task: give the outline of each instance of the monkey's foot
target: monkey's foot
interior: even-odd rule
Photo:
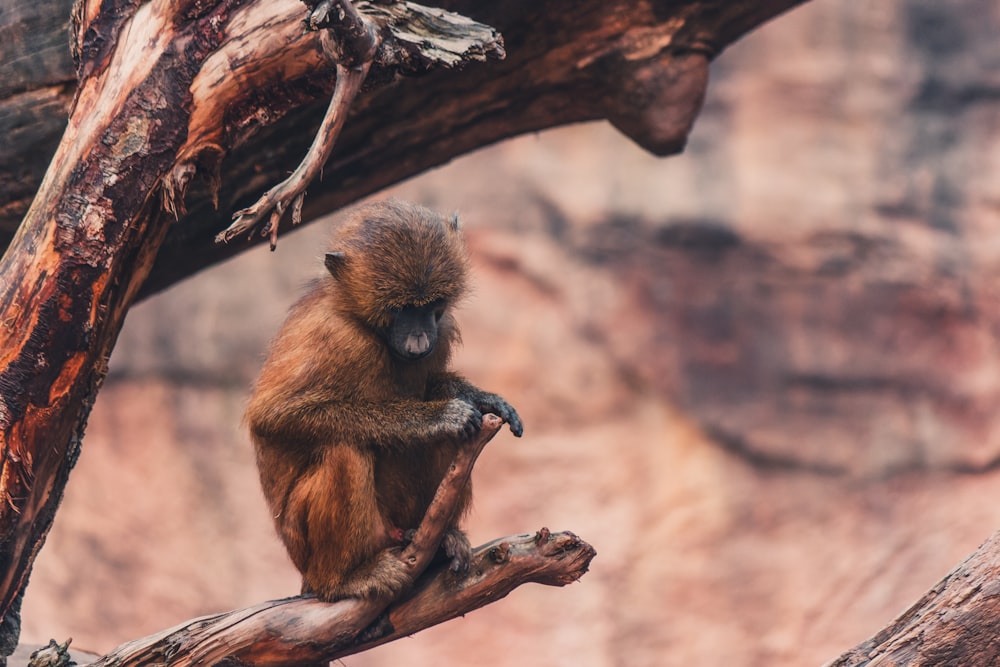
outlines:
[[[442,540],[441,547],[445,554],[450,560],[449,570],[455,573],[464,573],[469,570],[472,560],[472,547],[465,533],[457,528],[450,528],[445,533]]]
[[[454,573],[464,574],[470,569],[472,558],[472,547],[464,531],[457,528],[450,528],[445,531],[441,541],[440,550],[449,561],[449,570]],[[401,532],[403,544],[411,542],[416,532],[416,528]]]

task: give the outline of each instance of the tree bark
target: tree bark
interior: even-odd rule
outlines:
[[[997,532],[933,587],[917,602],[875,635],[828,663],[824,667],[897,667],[902,665],[936,667],[987,665],[1000,664],[1000,532]]]

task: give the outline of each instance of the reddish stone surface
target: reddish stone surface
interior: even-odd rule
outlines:
[[[1000,387],[1000,265],[996,112],[999,15],[975,2],[896,1],[870,4],[815,0],[746,39],[714,63],[706,106],[685,155],[661,161],[641,153],[605,125],[569,128],[495,146],[397,188],[393,194],[463,214],[474,261],[475,291],[461,312],[465,345],[456,362],[476,383],[508,396],[526,418],[524,439],[499,435],[479,460],[470,532],[474,542],[541,527],[574,530],[599,550],[590,573],[568,589],[525,587],[500,603],[404,641],[344,661],[351,665],[802,665],[829,660],[889,621],[1000,525],[998,458],[1000,427],[995,408]],[[266,344],[303,281],[319,270],[325,224],[283,238],[274,256],[261,249],[181,285],[130,314],[52,534],[38,561],[25,603],[25,640],[73,637],[76,645],[101,651],[196,615],[297,592],[298,580],[271,530],[239,414]]]

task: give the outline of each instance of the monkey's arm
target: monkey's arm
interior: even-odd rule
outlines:
[[[448,437],[465,440],[479,431],[483,413],[468,400],[456,398],[425,401],[403,400],[373,403],[334,400],[317,392],[304,392],[281,400],[253,400],[248,408],[247,417],[252,432],[256,437],[267,441],[289,443],[320,443],[341,442],[372,446],[404,447]]]
[[[499,395],[479,389],[457,374],[446,372],[433,375],[429,383],[428,394],[430,399],[459,399],[475,406],[479,412],[496,414],[509,424],[511,432],[519,438],[523,433],[523,424],[516,410],[504,399]]]

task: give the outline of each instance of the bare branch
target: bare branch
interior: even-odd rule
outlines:
[[[372,18],[360,13],[349,0],[321,0],[312,10],[306,23],[311,30],[321,30],[322,50],[335,65],[336,81],[332,98],[318,131],[305,157],[290,177],[269,190],[252,205],[234,213],[232,224],[215,238],[217,243],[227,242],[244,232],[253,231],[267,216],[268,220],[261,229],[261,236],[269,237],[270,249],[275,251],[280,221],[290,206],[293,224],[299,223],[306,187],[318,177],[327,161],[368,71],[377,58],[379,66],[401,71],[426,69],[434,61],[450,67],[467,59],[484,59],[488,55],[503,57],[502,41],[490,28],[485,35],[481,25],[462,16],[409,3],[382,7],[361,2]],[[390,43],[383,49],[384,33]]]
[[[216,237],[216,242],[227,242],[236,236],[254,228],[266,216],[271,213],[269,221],[262,229],[262,235],[270,235],[270,247],[273,252],[276,246],[279,222],[286,208],[291,204],[293,211],[293,224],[301,219],[301,209],[306,187],[319,175],[331,152],[353,102],[368,71],[370,64],[365,62],[359,69],[336,65],[337,78],[334,92],[329,106],[312,144],[304,159],[288,178],[266,192],[256,203],[235,213],[233,224]]]
[[[175,665],[211,665],[227,659],[254,664],[281,665],[309,664],[326,661],[354,650],[363,642],[391,636],[393,624],[380,623],[367,633],[367,629],[391,601],[383,599],[349,599],[327,604],[311,596],[265,602],[253,607],[195,619],[171,629],[123,645],[93,664],[122,666],[154,662]],[[497,415],[486,414],[478,435],[464,443],[434,496],[410,544],[398,556],[409,572],[414,582],[432,561],[447,527],[451,524],[463,489],[468,483],[475,460],[504,423]],[[563,556],[571,551],[586,554],[589,548],[573,536],[550,540],[545,530],[531,548],[488,545],[476,555],[482,564],[472,568],[470,589],[480,590],[472,584],[489,579],[488,590],[497,600],[514,587],[505,588],[497,579],[508,576],[506,572],[496,572],[503,563],[520,567],[521,581],[559,582],[582,575],[586,568],[579,560]],[[449,617],[450,609],[468,609],[467,595],[442,604],[442,591],[458,590],[455,575],[446,570],[433,577],[436,584],[424,585],[405,602],[417,610],[436,609],[436,616],[421,612],[427,623],[440,622],[465,611],[456,611]],[[554,574],[545,560],[560,564]],[[490,568],[487,559],[495,562],[497,567]]]
[[[576,581],[585,574],[596,552],[593,547],[570,532],[550,533],[545,527],[535,534],[516,535],[496,540],[475,549],[469,574],[460,580],[448,571],[437,571],[434,576],[424,576],[412,592],[389,608],[381,626],[335,657],[342,657],[363,651],[415,633],[432,626],[468,613],[500,599],[524,583],[537,583],[553,586],[562,586]],[[386,634],[373,634],[380,629]]]
[[[216,664],[224,660],[271,667],[280,667],[325,662],[373,648],[468,613],[505,597],[513,589],[525,583],[561,586],[577,580],[586,572],[596,551],[588,544],[569,532],[551,534],[544,528],[533,535],[515,535],[483,545],[474,551],[470,573],[462,579],[443,567],[425,575],[407,596],[392,604],[385,614],[371,613],[371,603],[352,599],[327,604],[309,596],[266,602],[251,608],[191,620],[159,634],[124,644],[92,665],[123,667],[155,663],[175,666]]]
[[[996,640],[1000,633],[1000,533],[997,532],[925,594],[920,600],[872,637],[828,663],[825,667],[920,665],[992,665],[1000,663],[1000,644]]]

